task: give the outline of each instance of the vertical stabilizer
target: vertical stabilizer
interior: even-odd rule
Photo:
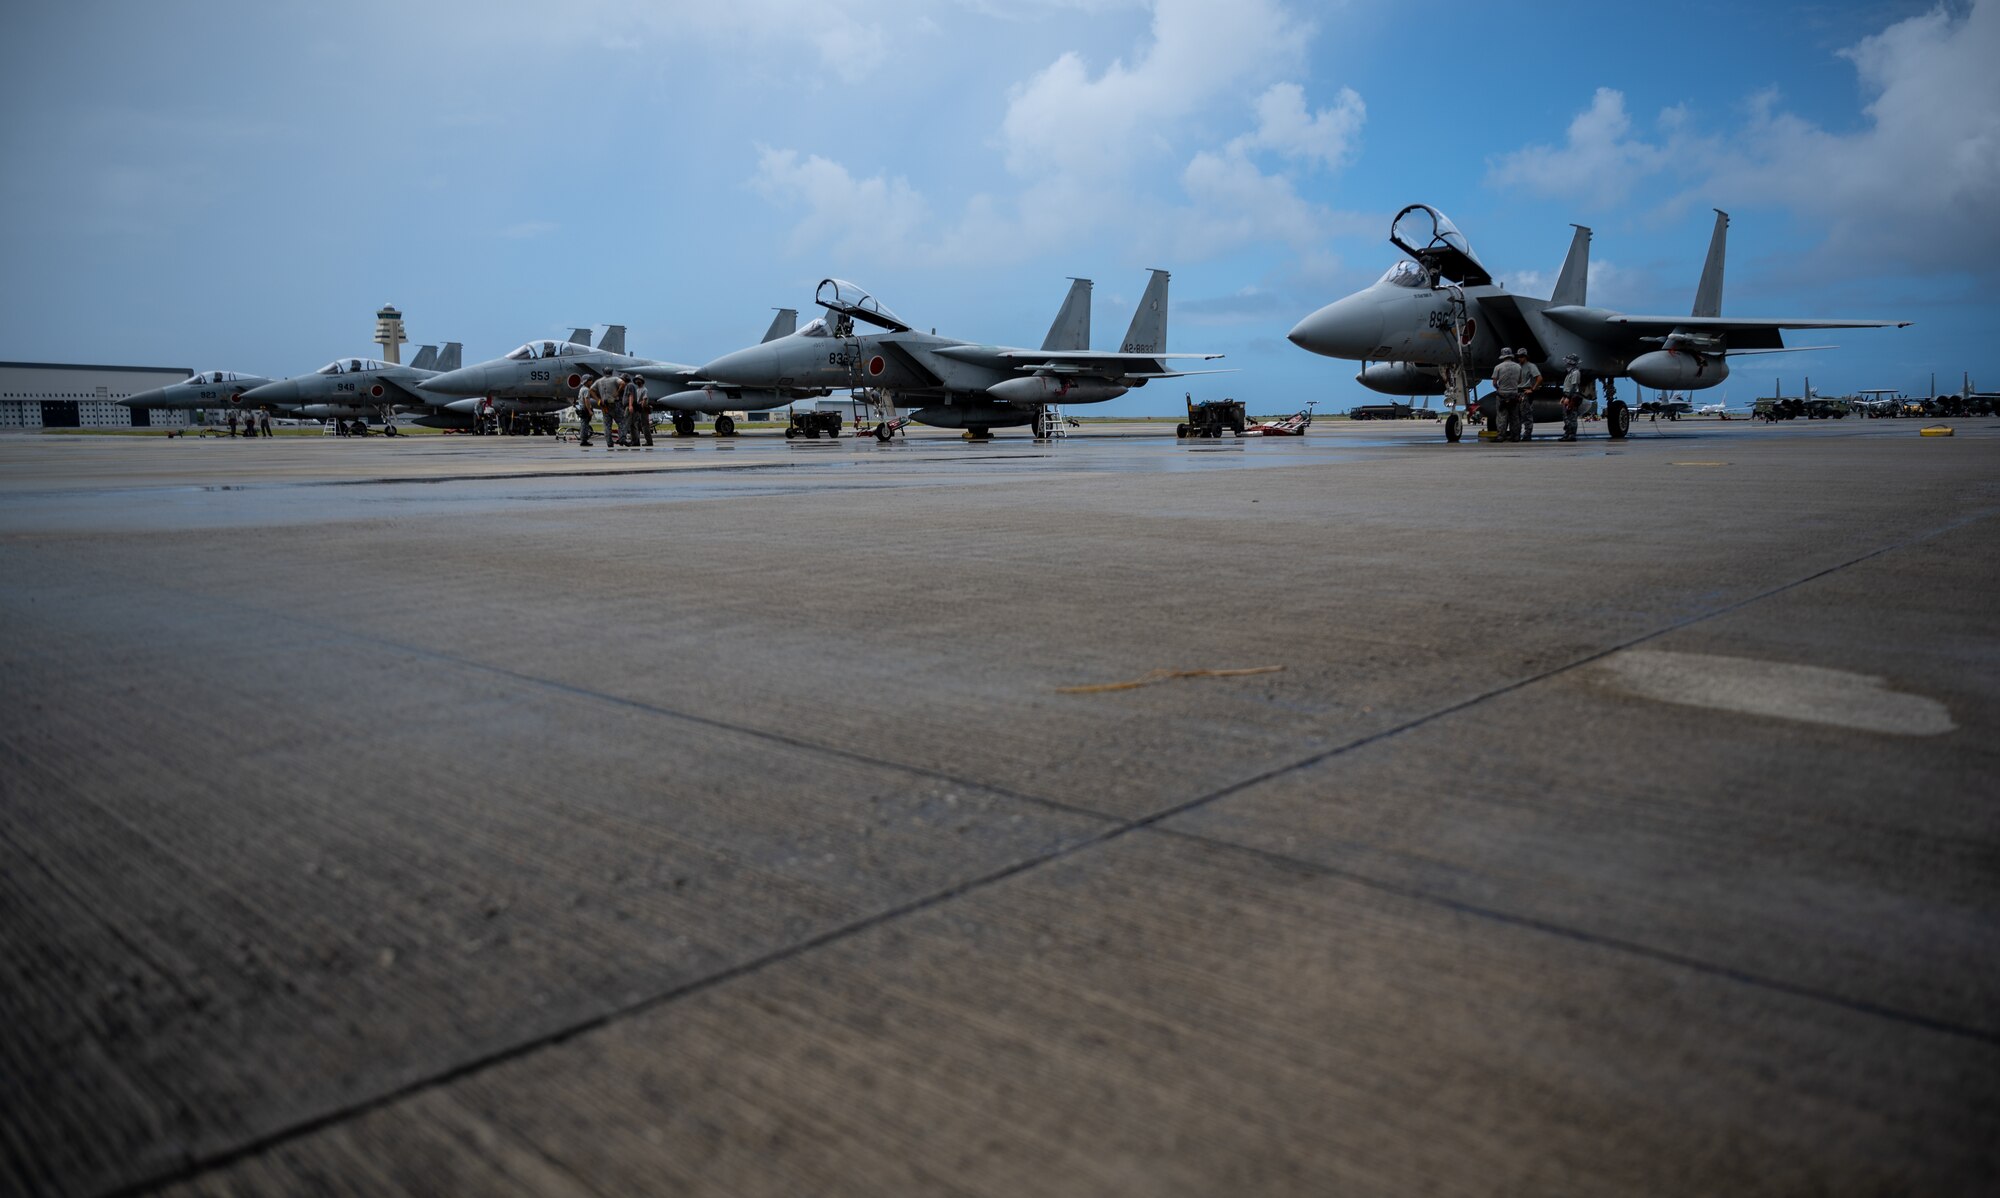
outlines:
[[[1551,306],[1582,306],[1586,304],[1590,244],[1593,232],[1587,226],[1572,225],[1575,230],[1571,246],[1563,264],[1550,301]]]
[[[1153,269],[1149,283],[1143,295],[1120,348],[1120,353],[1163,353],[1166,349],[1169,271]]]
[[[412,369],[434,370],[438,349],[436,345],[427,344],[421,346],[409,364]]]
[[[587,347],[591,345],[591,330],[587,328],[576,328],[569,336],[569,342],[582,345]]]
[[[776,315],[759,343],[765,343],[794,334],[797,329],[797,309],[781,308],[776,310]]]
[[[454,342],[445,342],[437,357],[435,369],[441,372],[456,370],[460,369],[462,365],[462,343]]]
[[[1072,285],[1041,347],[1044,350],[1089,350],[1092,289],[1092,280],[1072,277]]]
[[[608,325],[598,344],[598,350],[620,355],[626,354],[626,327],[622,325]]]
[[[1729,221],[1728,215],[1718,209],[1709,249],[1697,291],[1691,315],[1698,317],[1720,317],[1724,277],[1724,263],[1726,252],[1726,233]]]

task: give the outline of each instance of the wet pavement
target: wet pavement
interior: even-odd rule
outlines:
[[[1919,438],[1915,421],[1640,424],[1625,444],[1445,445],[1435,425],[1322,425],[1304,440],[1176,442],[1167,427],[1091,425],[1062,443],[923,432],[901,444],[703,438],[614,455],[536,439],[0,437],[0,973],[0,1189],[16,1192],[1446,1193],[1981,1192],[2000,1178],[2000,812],[1993,801],[2000,680],[2000,421],[1966,420],[1952,439]]]

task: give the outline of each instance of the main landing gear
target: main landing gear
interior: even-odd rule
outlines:
[[[719,414],[715,419],[713,429],[716,437],[733,437],[736,432],[736,425],[733,417],[726,414]]]

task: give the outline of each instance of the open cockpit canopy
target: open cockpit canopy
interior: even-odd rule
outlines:
[[[1427,270],[1446,280],[1466,285],[1491,285],[1491,275],[1471,251],[1464,236],[1451,221],[1435,208],[1424,204],[1412,204],[1401,210],[1393,220],[1390,235],[1390,241]]]
[[[316,373],[326,375],[354,374],[377,371],[387,368],[388,363],[373,358],[347,358],[335,360],[320,368]]]
[[[592,352],[590,346],[572,341],[551,339],[527,342],[505,355],[505,359],[519,361],[539,360],[561,356],[574,356]]]
[[[889,311],[857,285],[840,279],[828,278],[820,283],[815,296],[815,303],[831,312],[896,332],[908,331],[911,326]]]

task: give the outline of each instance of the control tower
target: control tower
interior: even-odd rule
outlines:
[[[381,359],[393,364],[401,362],[399,346],[407,340],[403,327],[402,314],[392,305],[385,305],[376,313],[375,342],[382,347]]]

